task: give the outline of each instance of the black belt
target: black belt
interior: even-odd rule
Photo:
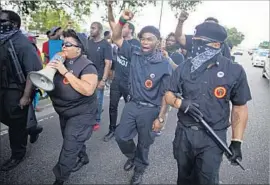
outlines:
[[[152,107],[150,108],[155,107],[161,107],[147,102],[140,101],[132,100],[133,101],[137,104],[140,105],[148,107]]]

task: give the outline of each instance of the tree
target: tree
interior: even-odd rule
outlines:
[[[266,49],[270,49],[270,46],[269,41],[264,41],[259,44],[259,48]]]
[[[226,30],[228,35],[227,40],[229,40],[233,46],[238,46],[236,45],[242,44],[240,43],[244,40],[245,36],[242,32],[238,31],[235,27],[231,28],[229,28],[225,27]]]
[[[48,30],[55,26],[61,26],[62,28],[66,26],[70,20],[73,20],[69,14],[61,8],[54,9],[48,8],[41,8],[43,9],[38,9],[38,10],[31,13],[30,12],[31,21],[28,28],[31,30],[37,30],[40,32],[44,33]],[[80,27],[77,21],[72,21],[74,22],[72,26],[77,31],[81,30],[80,29]]]
[[[124,1],[114,3],[114,9],[115,7],[118,11],[119,9],[119,13],[126,8],[127,8],[136,14],[137,13],[141,11],[143,7],[147,7],[146,6],[151,4],[156,6],[157,2],[156,4],[157,1],[153,0],[122,0]],[[169,4],[172,9],[172,10],[176,11],[176,16],[178,16],[178,12],[182,10],[189,11],[190,11],[194,10],[196,6],[201,2],[199,1],[181,0],[170,0],[169,3]],[[98,8],[101,4],[100,3],[100,1],[94,1],[92,2],[97,5]],[[106,13],[103,17],[104,20],[107,20],[107,15]],[[104,4],[105,6],[106,0],[104,0],[103,6]]]
[[[170,7],[171,5],[172,10],[176,12],[175,15],[177,17],[178,17],[180,12],[178,12],[183,10],[188,12],[189,11],[194,11],[197,5],[201,3],[201,1],[197,1],[183,0],[170,0],[169,3]]]
[[[93,0],[73,1],[63,1],[55,0],[57,1],[39,0],[32,1],[26,0],[6,0],[8,1],[4,1],[1,5],[4,7],[8,5],[12,5],[14,9],[15,8],[18,8],[19,12],[23,15],[29,15],[34,11],[40,11],[38,10],[45,8],[43,7],[54,9],[63,9],[65,10],[69,8],[69,9],[73,10],[73,15],[78,18],[82,15],[86,15],[91,13],[90,9],[92,1]]]

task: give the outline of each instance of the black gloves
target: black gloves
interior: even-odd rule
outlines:
[[[233,155],[228,159],[230,160],[232,165],[237,165],[237,163],[235,162],[237,158],[240,162],[242,159],[241,144],[241,142],[239,141],[231,141],[231,143],[229,147],[229,148],[231,151]]]
[[[196,122],[200,122],[200,121],[203,116],[204,115],[200,112],[199,107],[199,105],[195,103],[192,103],[190,100],[182,99],[182,101],[181,105],[179,109],[185,113],[189,115],[194,118]]]

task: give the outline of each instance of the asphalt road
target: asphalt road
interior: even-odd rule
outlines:
[[[249,120],[242,149],[243,151],[243,159],[242,164],[246,167],[246,171],[243,171],[238,167],[231,166],[224,157],[220,174],[220,180],[222,184],[269,184],[269,162],[270,100],[270,93],[269,84],[266,80],[261,78],[261,68],[255,68],[251,66],[250,57],[247,55],[236,57],[236,61],[242,64],[246,70],[252,92],[253,100],[248,104],[249,108]],[[55,113],[51,113],[52,108],[48,107],[39,118],[40,123],[45,128],[37,143],[33,144],[29,144],[26,159],[17,168],[9,172],[0,172],[0,184],[52,184],[54,180],[52,169],[58,159],[61,147],[62,141],[58,119],[58,117]],[[78,172],[72,174],[67,184],[128,184],[133,172],[125,172],[122,167],[126,159],[121,153],[114,139],[107,143],[102,142],[103,136],[107,133],[108,125],[108,95],[105,99],[102,125],[100,130],[94,133],[91,138],[86,144],[88,153],[90,157],[90,163]],[[150,165],[144,177],[144,184],[176,184],[177,172],[176,162],[173,158],[172,149],[172,142],[174,135],[174,131],[176,124],[176,111],[172,110],[169,114],[168,122],[162,136],[158,137],[151,148],[150,155]],[[5,159],[8,159],[10,152],[8,142],[8,134],[0,136],[1,140],[0,163],[2,164]],[[123,107],[124,103],[121,101],[120,112]],[[230,131],[227,136],[230,138]]]

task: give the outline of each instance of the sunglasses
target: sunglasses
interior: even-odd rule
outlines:
[[[13,22],[7,19],[0,19],[0,23]]]
[[[77,45],[75,45],[69,42],[65,42],[62,44],[62,48],[63,46],[68,47],[80,47]]]

